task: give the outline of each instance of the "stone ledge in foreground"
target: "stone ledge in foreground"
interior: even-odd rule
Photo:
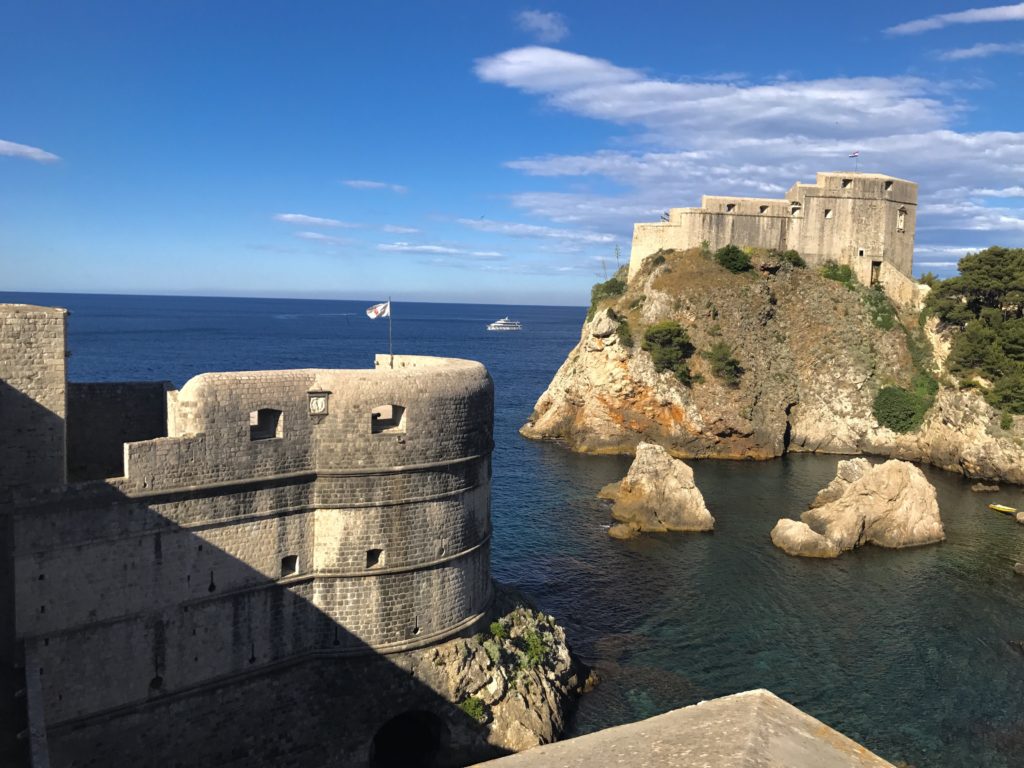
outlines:
[[[700,766],[704,768],[770,768],[776,766],[791,768],[894,768],[891,764],[850,739],[766,690],[758,689],[699,703],[642,721],[607,729],[565,741],[539,747],[482,764],[494,768],[598,768],[623,765],[668,766]]]

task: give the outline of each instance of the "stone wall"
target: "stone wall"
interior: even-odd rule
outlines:
[[[372,371],[310,370],[203,374],[167,396],[167,436],[125,444],[123,476],[64,485],[52,471],[48,483],[22,487],[7,510],[15,543],[7,551],[17,589],[16,630],[39,678],[55,765],[69,764],[79,730],[103,721],[115,733],[157,701],[187,699],[202,691],[305,660],[353,657],[383,658],[435,643],[472,627],[491,602],[489,492],[493,410],[492,381],[483,366],[465,361],[405,357]],[[118,404],[118,386],[128,399],[127,410],[152,412],[156,390],[112,385],[96,389],[97,399],[89,402],[87,386],[75,391],[86,424]],[[9,389],[63,377],[63,354],[23,381],[12,375]],[[129,429],[127,419],[96,439],[102,446]],[[61,326],[44,331],[60,340],[45,347],[63,350],[63,314]]]
[[[635,224],[629,270],[630,280],[638,273],[645,259],[662,249],[686,250],[706,245],[713,251],[730,244],[746,247],[798,251],[810,265],[820,265],[829,260],[849,265],[865,286],[873,282],[873,264],[883,264],[909,278],[911,274],[917,198],[917,184],[877,174],[819,173],[815,184],[795,184],[784,199],[703,196],[701,208],[672,208],[667,221]]]
[[[164,382],[105,382],[101,383],[69,383],[67,391],[67,448],[68,476],[71,481],[78,481],[123,476],[124,443],[146,440],[167,435],[166,394],[171,385]]]

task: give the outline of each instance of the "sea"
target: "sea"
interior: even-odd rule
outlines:
[[[717,521],[714,533],[646,535],[626,543],[608,537],[609,508],[594,496],[602,486],[625,475],[630,458],[577,455],[553,443],[528,441],[517,432],[579,336],[585,308],[394,302],[393,339],[395,353],[462,357],[484,362],[493,377],[496,394],[492,566],[496,579],[519,587],[566,627],[572,647],[596,670],[601,682],[582,698],[568,735],[578,735],[744,690],[766,688],[898,765],[928,768],[1024,766],[1024,579],[1011,571],[1015,561],[1024,561],[1024,526],[985,507],[994,500],[1024,509],[1024,489],[1009,486],[994,494],[971,493],[968,480],[922,466],[937,491],[948,540],[938,545],[900,551],[867,547],[832,561],[793,559],[772,546],[768,534],[779,517],[797,517],[835,472],[840,456],[792,455],[766,462],[693,461],[696,481]],[[168,380],[178,387],[200,372],[307,367],[367,368],[387,346],[387,320],[369,320],[364,310],[379,299],[365,301],[0,293],[0,300],[69,308],[69,378],[74,381]],[[489,333],[484,326],[505,315],[523,323],[522,332]]]

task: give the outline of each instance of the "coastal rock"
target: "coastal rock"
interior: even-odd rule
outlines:
[[[781,520],[772,533],[773,543],[790,554],[805,555],[804,547],[814,553],[826,545],[810,537],[808,531],[820,536],[841,551],[848,551],[868,543],[888,548],[900,548],[924,545],[944,540],[944,532],[935,491],[920,469],[909,463],[895,460],[872,466],[863,458],[840,462],[835,479],[819,493],[812,505],[800,518],[809,530],[805,531],[794,521]]]
[[[1020,512],[1016,512],[1015,517],[1016,521],[1020,524],[1024,524],[1024,511]]]
[[[492,622],[484,633],[439,644],[416,655],[410,672],[485,726],[486,745],[480,744],[482,756],[489,748],[495,754],[519,751],[553,741],[561,735],[587,676],[587,671],[571,654],[562,629],[553,619],[530,606],[523,596],[506,588],[498,588]]]
[[[796,556],[830,558],[838,557],[841,553],[840,548],[831,540],[813,530],[804,522],[788,519],[780,519],[771,532],[771,538],[774,545],[790,555]]]
[[[1024,576],[1024,563],[1018,562],[1014,564],[1013,569],[1016,574]]]
[[[641,530],[635,525],[627,523],[617,523],[612,525],[608,529],[608,535],[614,539],[625,540],[631,539],[637,537]]]
[[[976,493],[995,492],[999,491],[1000,487],[997,485],[993,485],[979,482],[971,485],[971,491]]]
[[[705,531],[714,529],[714,519],[706,507],[702,494],[694,483],[692,469],[682,461],[674,458],[662,447],[652,443],[642,443],[637,446],[635,458],[626,476],[622,481],[605,486],[599,493],[599,497],[613,500],[612,517],[637,531],[663,532],[668,531]],[[626,531],[609,529],[609,534],[621,539]]]
[[[574,450],[592,453],[632,453],[640,442],[657,442],[677,457],[767,459],[791,452],[869,454],[928,463],[972,478],[1024,484],[1024,423],[1001,429],[999,416],[978,391],[941,387],[920,428],[904,435],[879,426],[872,411],[875,394],[886,384],[910,387],[914,366],[905,330],[898,324],[888,330],[875,325],[859,293],[808,269],[783,268],[736,276],[696,252],[665,252],[661,266],[651,265],[636,275],[610,309],[628,323],[635,341],[622,345],[617,320],[602,305],[538,402],[520,433],[529,438],[558,440]],[[680,323],[696,350],[687,365],[701,380],[687,387],[670,371],[656,371],[650,352],[642,349],[644,329],[668,319]],[[718,343],[725,343],[744,371],[733,384],[718,378],[705,353]],[[931,321],[922,331],[940,364],[950,345]]]

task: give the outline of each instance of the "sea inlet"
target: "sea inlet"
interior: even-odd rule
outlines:
[[[493,570],[498,579],[521,587],[566,627],[575,649],[597,669],[602,682],[582,699],[571,733],[584,733],[746,689],[765,687],[898,765],[933,768],[1021,766],[1024,746],[1024,579],[1011,572],[1014,561],[1024,561],[1024,526],[985,508],[993,500],[1024,508],[1024,489],[1009,486],[997,494],[975,494],[959,476],[923,468],[936,488],[948,539],[942,544],[897,552],[868,547],[831,562],[790,558],[770,545],[769,532],[779,516],[796,517],[834,474],[838,456],[792,455],[769,462],[693,461],[696,481],[717,521],[715,533],[647,535],[625,543],[608,538],[609,507],[594,497],[601,485],[624,476],[630,458],[581,456],[551,444],[526,441],[516,432],[579,336],[583,308],[394,303],[395,352],[475,358],[487,364],[496,384],[496,410],[493,497]],[[387,325],[362,313],[377,297],[361,302],[0,293],[0,300],[69,307],[69,376],[78,382],[165,378],[177,385],[203,371],[312,367],[369,367],[374,353],[386,350]],[[523,323],[521,333],[488,333],[485,324],[506,315]]]

